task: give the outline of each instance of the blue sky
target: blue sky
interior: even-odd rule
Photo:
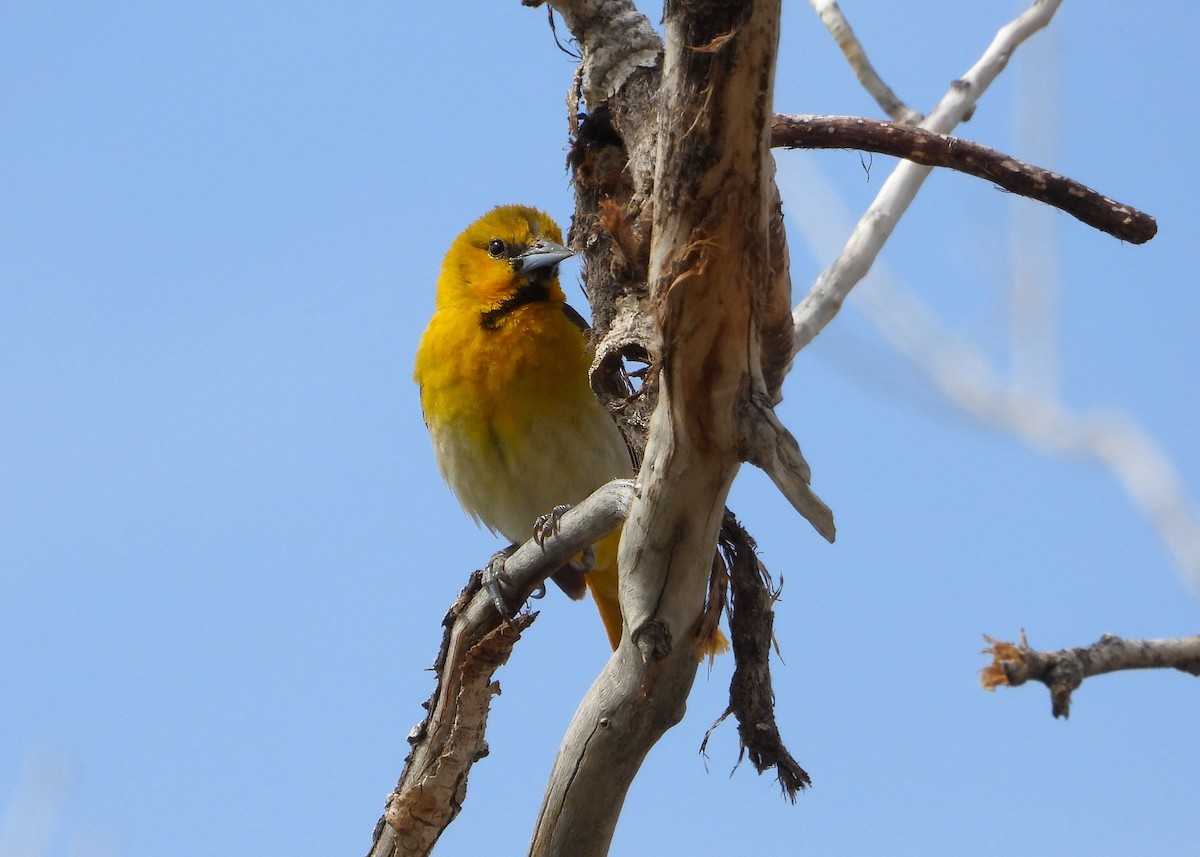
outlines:
[[[568,220],[564,98],[574,66],[552,43],[543,12],[508,3],[9,3],[0,8],[0,680],[0,854],[363,854],[427,694],[442,614],[468,575],[497,545],[462,514],[435,471],[410,376],[440,260],[454,234],[492,204],[522,200]],[[839,516],[838,544],[821,542],[759,473],[743,470],[730,501],[786,584],[776,624],[784,659],[775,669],[780,729],[816,784],[793,808],[737,758],[733,726],[716,731],[705,762],[696,748],[724,705],[729,659],[699,678],[686,718],[651,754],[628,799],[612,853],[918,855],[1194,853],[1199,689],[1182,674],[1126,674],[1090,680],[1077,694],[1071,721],[1053,721],[1041,687],[984,694],[976,683],[983,632],[1012,639],[1021,627],[1044,649],[1087,643],[1106,631],[1140,637],[1194,633],[1200,605],[1149,525],[1105,470],[1044,456],[955,412],[884,344],[852,304],[796,363],[780,414],[804,445],[818,491]],[[1030,69],[1020,55],[961,133],[1019,156],[1017,80],[1056,97],[1050,166],[1159,217],[1160,235],[1146,247],[1127,246],[1056,214],[1047,220],[1060,279],[1061,381],[1071,407],[1126,412],[1157,438],[1194,497],[1200,490],[1196,260],[1196,60],[1200,10],[1102,1],[1066,4],[1047,38],[1052,65]],[[500,682],[487,758],[475,767],[465,810],[438,853],[523,853],[560,734],[608,653],[595,611],[551,595]],[[963,176],[935,175],[885,250],[882,264],[958,332],[1001,361],[1012,226],[1035,206]],[[927,111],[1019,7],[1016,3],[841,3],[885,78],[910,104]],[[806,4],[790,3],[785,16],[777,93],[779,111],[876,114]],[[804,177],[816,170],[852,214],[870,202],[890,164],[851,153],[780,154],[790,215],[806,205]],[[827,261],[792,234],[797,297]],[[582,307],[575,266],[565,265],[566,289]]]

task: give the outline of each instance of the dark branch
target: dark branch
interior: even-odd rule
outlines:
[[[1069,178],[1012,158],[996,150],[951,135],[933,133],[915,126],[856,117],[775,115],[772,127],[771,146],[776,147],[828,149],[855,149],[894,156],[926,166],[949,168],[991,181],[1005,190],[1046,203],[1071,215],[1085,224],[1118,238],[1136,244],[1146,243],[1156,234],[1157,226],[1153,217],[1115,201]]]

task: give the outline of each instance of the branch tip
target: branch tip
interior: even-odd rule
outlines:
[[[894,156],[922,166],[948,168],[990,181],[1002,189],[1058,208],[1087,225],[1121,240],[1136,244],[1146,243],[1156,235],[1157,223],[1150,215],[1114,200],[1072,179],[1028,163],[972,141],[901,123],[846,116],[776,115],[772,124],[771,145],[775,147],[818,149],[853,149]]]
[[[1042,652],[1031,649],[1022,631],[1020,644],[1003,642],[984,635],[989,646],[982,651],[993,656],[993,662],[981,670],[980,683],[987,691],[1003,685],[1015,687],[1031,680],[1044,684],[1050,690],[1053,717],[1069,718],[1072,693],[1089,677],[1115,671],[1154,668],[1173,668],[1200,677],[1200,635],[1180,638],[1131,640],[1107,633],[1091,646],[1066,649],[1053,652]]]
[[[783,425],[764,395],[752,393],[742,413],[743,448],[742,455],[744,460],[762,469],[796,510],[831,544],[836,538],[836,528],[832,511],[810,487],[811,470],[795,438]]]

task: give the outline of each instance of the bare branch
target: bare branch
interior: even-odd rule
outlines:
[[[932,168],[904,161],[893,170],[874,201],[857,225],[838,259],[818,277],[813,287],[793,312],[796,352],[811,342],[837,313],[849,292],[868,272],[899,219],[911,203]],[[920,126],[935,133],[947,133],[972,112],[977,101],[1007,64],[1016,48],[1035,32],[1047,25],[1060,5],[1062,0],[1036,0],[1027,10],[1000,30],[982,56],[962,78],[954,82],[942,100]]]
[[[679,5],[667,20],[668,38],[664,63],[650,267],[651,302],[662,333],[660,400],[651,421],[640,486],[621,548],[622,568],[641,568],[622,578],[622,607],[634,639],[649,662],[683,638],[696,617],[710,568],[727,492],[741,460],[741,432],[738,406],[760,366],[761,343],[754,336],[761,305],[755,298],[771,277],[769,248],[771,179],[767,141],[779,9],[777,0],[754,1],[692,9]]]
[[[1038,386],[1025,378],[1007,379],[976,347],[943,330],[928,308],[881,269],[875,271],[869,287],[861,290],[859,306],[891,344],[934,384],[955,406],[989,426],[1005,431],[1040,452],[1094,460],[1112,473],[1136,507],[1154,527],[1179,570],[1194,589],[1200,589],[1200,518],[1177,470],[1161,446],[1135,419],[1109,407],[1079,413],[1062,401],[1056,385]],[[803,233],[818,246],[821,257],[837,250],[837,234],[849,231],[849,216],[826,191],[817,213],[800,218]],[[809,175],[801,191],[793,190],[789,197],[801,204],[815,194],[821,196],[819,176]]]
[[[1120,482],[1124,490],[1153,524],[1178,565],[1188,575],[1194,587],[1200,580],[1200,520],[1171,462],[1152,437],[1130,419],[1113,412],[1075,414],[1055,397],[1006,386],[978,353],[960,341],[939,331],[922,307],[898,289],[879,285],[864,292],[862,306],[896,348],[926,374],[943,394],[964,411],[987,424],[1009,432],[1031,446],[1048,453],[1094,459],[1108,469]]]
[[[495,610],[490,595],[481,588],[477,572],[443,619],[443,642],[434,666],[438,678],[432,697],[424,704],[429,715],[409,733],[412,748],[397,786],[387,800],[384,815],[376,825],[370,857],[393,857],[428,854],[463,804],[471,766],[486,754],[485,730],[492,696],[500,691],[492,676],[507,660],[522,631],[533,622],[536,614],[525,613],[506,623]],[[531,538],[507,559],[500,580],[518,604],[574,555],[617,528],[625,518],[632,495],[632,480],[619,480],[607,484],[562,517],[540,545]]]
[[[879,76],[867,57],[863,48],[835,0],[809,0],[812,6],[848,61],[858,80],[889,117],[898,122],[915,124],[923,120],[921,114],[908,107]]]
[[[1155,235],[1157,227],[1154,217],[1117,202],[1069,178],[1021,161],[972,141],[932,132],[918,127],[856,117],[776,115],[772,129],[772,145],[794,148],[851,148],[895,156],[925,166],[949,168],[991,181],[1008,191],[1045,203],[1064,211],[1086,224],[1135,245],[1145,243]]]
[[[1173,668],[1200,678],[1200,635],[1174,639],[1129,640],[1107,633],[1091,646],[1066,649],[1054,652],[1039,652],[1030,648],[1023,632],[1019,644],[998,641],[985,635],[988,646],[983,652],[993,656],[993,662],[982,670],[980,680],[983,687],[990,691],[1005,685],[1015,687],[1031,680],[1043,683],[1050,690],[1053,717],[1069,717],[1072,692],[1088,677],[1121,670],[1160,668]]]

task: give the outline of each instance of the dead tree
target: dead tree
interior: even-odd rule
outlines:
[[[614,483],[563,517],[544,545],[528,543],[509,560],[506,573],[512,591],[528,594],[567,557],[625,520],[620,556],[624,638],[580,705],[560,748],[533,836],[530,855],[605,855],[628,788],[650,747],[681,718],[697,670],[699,643],[726,601],[726,575],[732,575],[729,619],[736,663],[730,702],[744,749],[759,770],[772,770],[790,795],[805,786],[808,776],[787,752],[774,725],[769,670],[772,591],[750,541],[724,509],[727,493],[743,461],[759,466],[822,538],[834,540],[833,515],[809,488],[810,473],[799,446],[774,413],[793,354],[835,316],[859,269],[831,271],[794,307],[771,145],[830,145],[874,149],[1009,182],[1131,241],[1153,235],[1153,220],[1071,181],[943,135],[966,115],[1021,41],[1049,21],[1058,3],[1039,0],[1006,30],[921,127],[775,115],[773,92],[780,0],[667,0],[664,11],[665,41],[629,0],[545,0],[565,23],[582,56],[570,97],[571,167],[577,207],[568,239],[580,256],[594,323],[593,387],[617,418],[643,463],[634,483]],[[507,659],[526,621],[506,626],[474,583],[450,610],[428,718],[410,736],[414,751],[376,829],[372,855],[427,854],[462,805],[470,765],[481,755],[493,670]],[[888,92],[891,115],[907,120],[919,118]],[[627,382],[632,364],[646,366],[635,392]],[[881,246],[891,228],[864,238]],[[836,12],[835,4],[814,3],[825,16]],[[854,44],[847,27],[838,43]]]

